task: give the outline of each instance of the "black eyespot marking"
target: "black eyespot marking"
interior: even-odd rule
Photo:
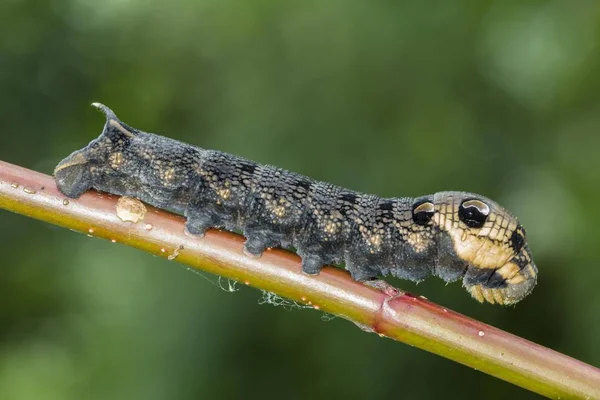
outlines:
[[[489,206],[479,200],[472,199],[470,200],[465,200],[461,205],[458,212],[459,219],[463,222],[468,226],[472,228],[481,228],[486,221],[490,211]]]
[[[384,202],[379,204],[379,209],[381,210],[388,211],[392,211],[394,206],[394,203],[390,201],[391,202]]]
[[[340,197],[341,200],[348,203],[352,204],[356,204],[357,200],[357,195],[353,193],[343,193]]]
[[[417,203],[413,206],[413,221],[418,225],[424,226],[428,224],[432,218],[434,214],[434,204],[428,201]]]
[[[506,287],[507,285],[505,278],[504,279],[500,273],[494,272],[488,279],[484,286],[488,288],[499,288]]]
[[[525,243],[525,239],[521,233],[522,229],[519,225],[512,234],[510,239],[511,243],[511,247],[513,248],[515,252],[520,252]]]
[[[257,166],[256,164],[244,163],[240,165],[241,171],[242,171],[248,174],[252,175],[254,172]]]
[[[312,182],[307,180],[301,179],[303,180],[299,180],[296,182],[296,186],[302,188],[307,192],[308,192],[312,184]]]

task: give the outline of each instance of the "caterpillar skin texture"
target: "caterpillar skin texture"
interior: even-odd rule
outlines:
[[[74,152],[58,164],[54,172],[57,187],[68,197],[75,198],[91,188],[115,194],[136,197],[154,206],[184,214],[187,218],[186,229],[192,234],[201,235],[211,227],[242,231],[246,238],[245,251],[257,256],[270,247],[295,247],[302,258],[302,270],[308,274],[318,274],[324,265],[344,263],[354,279],[364,282],[384,274],[419,282],[432,274],[448,282],[462,279],[463,285],[477,301],[508,305],[518,302],[531,292],[537,281],[537,270],[528,247],[524,230],[515,218],[496,203],[480,195],[461,192],[442,192],[417,198],[384,198],[360,193],[268,165],[263,165],[219,151],[202,149],[168,138],[135,129],[120,121],[109,107],[94,103],[106,116],[107,120],[101,135],[82,149]]]

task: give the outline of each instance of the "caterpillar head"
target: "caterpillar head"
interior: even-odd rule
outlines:
[[[455,271],[457,266],[464,270],[463,285],[477,301],[508,305],[517,303],[529,294],[536,284],[538,271],[533,261],[527,242],[525,231],[516,218],[498,204],[482,196],[469,193],[455,192],[441,192],[434,195],[432,223],[438,227],[441,235],[445,236],[445,240],[440,242],[440,246],[446,246],[440,252],[451,253]],[[443,277],[444,264],[448,265],[448,260],[440,262],[441,276]]]
[[[82,149],[75,151],[59,163],[54,170],[54,175],[56,183],[61,192],[70,197],[74,198],[78,197],[93,186],[95,176],[101,176],[105,179],[110,177],[117,178],[126,173],[127,165],[127,158],[124,152],[132,138],[139,132],[128,126],[119,120],[112,110],[99,103],[93,103],[92,105],[102,111],[106,117],[106,122],[102,134]]]

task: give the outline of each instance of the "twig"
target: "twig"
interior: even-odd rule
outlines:
[[[170,259],[259,288],[347,319],[373,332],[437,354],[551,398],[569,398],[600,399],[600,370],[577,360],[457,313],[406,292],[393,297],[351,279],[347,273],[337,268],[325,268],[316,278],[302,274],[299,259],[294,253],[278,249],[268,251],[259,259],[247,257],[242,251],[243,237],[232,233],[210,230],[203,239],[191,238],[184,234],[182,217],[148,206],[148,211],[141,222],[124,222],[114,213],[118,197],[93,191],[87,193],[77,200],[66,199],[56,188],[53,179],[49,176],[0,161],[0,207],[21,214],[67,228],[128,245]]]

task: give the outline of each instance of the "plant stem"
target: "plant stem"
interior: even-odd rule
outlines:
[[[115,209],[118,197],[90,190],[77,200],[68,199],[57,190],[52,177],[0,161],[0,208],[84,233],[122,243],[187,265],[192,268],[211,272],[296,301],[344,318],[380,335],[432,352],[545,396],[552,398],[600,399],[600,370],[577,360],[452,311],[419,297],[401,292],[395,297],[353,280],[344,270],[327,266],[318,276],[307,276],[301,272],[300,259],[296,254],[280,249],[269,250],[259,258],[248,257],[242,252],[243,236],[211,229],[202,240],[184,235],[183,217],[150,207],[143,220],[137,223],[125,222],[118,218]]]

